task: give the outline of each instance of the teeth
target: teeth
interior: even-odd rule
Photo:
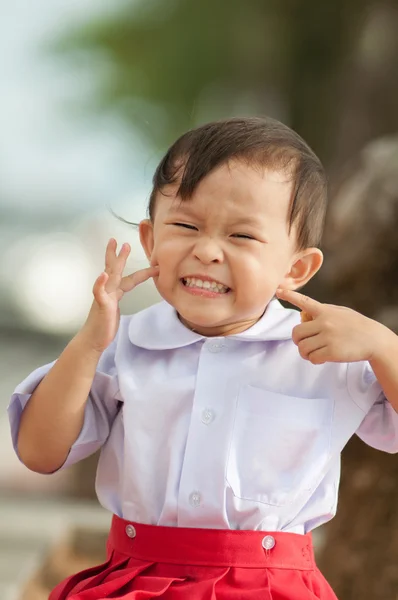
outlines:
[[[227,287],[219,283],[213,281],[211,282],[206,280],[204,281],[199,279],[193,278],[185,278],[183,281],[187,287],[192,287],[208,289],[220,293],[225,293],[229,290]]]

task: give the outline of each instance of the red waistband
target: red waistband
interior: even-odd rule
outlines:
[[[125,520],[114,515],[108,541],[108,548],[143,561],[192,565],[244,567],[260,568],[265,567],[305,570],[313,570],[314,560],[311,535],[277,532],[184,528],[147,525]]]

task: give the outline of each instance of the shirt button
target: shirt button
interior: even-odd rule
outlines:
[[[203,410],[201,417],[202,422],[207,425],[211,423],[214,419],[215,416],[213,411],[211,409],[207,408]]]
[[[130,524],[126,526],[125,531],[127,536],[131,538],[135,538],[136,536],[136,530],[134,526]]]
[[[190,494],[189,499],[190,504],[194,507],[196,507],[200,506],[201,500],[201,495],[199,492],[195,491]]]
[[[274,537],[270,535],[268,535],[264,537],[262,541],[262,545],[265,550],[270,550],[275,547],[276,542]]]

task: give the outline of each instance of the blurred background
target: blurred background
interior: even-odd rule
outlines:
[[[117,221],[111,211],[134,223],[145,217],[153,170],[165,150],[184,130],[213,119],[243,115],[270,115],[289,124],[303,136],[323,160],[330,178],[330,204],[324,241],[325,266],[305,291],[320,300],[352,307],[398,331],[398,0],[338,0],[334,2],[258,0],[124,0],[36,1],[33,5],[25,0],[0,1],[0,403],[0,598],[18,600],[47,598],[49,588],[67,573],[99,557],[109,517],[97,504],[94,494],[95,457],[50,478],[30,473],[18,463],[11,446],[5,409],[15,385],[37,366],[54,359],[81,324],[90,305],[92,282],[102,269],[105,244],[110,236],[132,243],[131,270],[146,265],[135,228]],[[341,600],[396,600],[398,593],[398,458],[370,449],[354,438],[344,451],[339,515],[316,535],[318,562]],[[158,299],[150,282],[124,299],[123,312],[134,312]]]

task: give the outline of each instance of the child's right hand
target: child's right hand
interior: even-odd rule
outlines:
[[[117,245],[116,239],[111,239],[108,243],[105,256],[105,270],[96,280],[93,287],[94,300],[88,317],[82,329],[81,333],[91,349],[97,352],[102,352],[108,347],[115,337],[119,326],[120,314],[119,303],[124,294],[150,278],[157,276],[159,271],[158,267],[150,267],[135,272],[127,276],[122,275],[131,249],[128,243],[123,244],[118,256],[116,253]]]

